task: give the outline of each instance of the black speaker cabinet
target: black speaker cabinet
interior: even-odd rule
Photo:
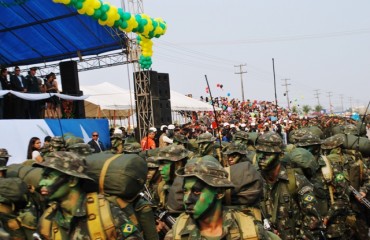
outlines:
[[[154,126],[158,128],[162,125],[167,125],[172,123],[171,104],[172,103],[168,100],[153,99],[152,102],[153,108]]]
[[[158,80],[157,85],[158,87],[159,99],[163,100],[167,100],[170,99],[170,91],[169,74],[167,73],[158,73]]]
[[[65,62],[59,62],[61,80],[63,92],[67,94],[78,94],[80,91],[78,73],[77,61],[67,61]]]

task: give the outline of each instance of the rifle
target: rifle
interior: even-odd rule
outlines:
[[[215,109],[214,103],[211,91],[207,77],[207,75],[205,75],[205,78],[207,85],[211,100],[213,109],[214,117],[215,117],[216,127],[217,131],[219,131],[219,125],[217,117],[217,113]],[[227,167],[228,165],[228,161],[225,159],[223,157],[220,150],[220,154],[218,154],[220,159],[218,160],[222,163],[223,167]],[[218,132],[218,134],[220,145],[221,151],[222,149],[222,139],[220,134]]]
[[[167,210],[159,209],[161,208],[156,207],[154,213],[155,219],[160,221],[164,223],[165,224],[164,228],[162,228],[160,234],[159,232],[160,237],[164,237],[169,230],[172,229],[172,228],[176,221],[176,219],[171,216]],[[150,192],[146,185],[143,186],[145,186],[145,190],[144,191],[140,193],[140,196],[153,205],[153,197],[152,197]]]
[[[350,185],[349,188],[349,189],[355,196],[356,197],[360,199],[361,199],[361,203],[367,207],[369,210],[370,208],[370,200],[369,202],[366,198],[362,197],[362,196],[354,187]]]

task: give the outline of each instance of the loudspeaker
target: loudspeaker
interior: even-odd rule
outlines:
[[[158,128],[162,125],[167,125],[172,123],[171,104],[172,103],[168,100],[153,99],[152,102],[153,108],[154,126]]]
[[[169,74],[167,73],[158,73],[158,78],[157,82],[159,97],[159,99],[163,100],[167,100],[170,99],[170,91]]]
[[[79,93],[80,91],[78,73],[77,61],[67,61],[65,62],[60,62],[59,64],[61,80],[62,85],[63,93],[74,95]]]
[[[158,73],[155,71],[143,71],[139,73],[143,75],[142,76],[140,79],[144,80],[140,82],[136,81],[138,76],[139,72],[134,72],[134,76],[135,84],[137,84],[139,85],[141,89],[143,89],[145,84],[148,84],[144,81],[148,81],[144,76],[144,74],[148,76],[149,78],[149,87],[150,94],[152,98],[159,98],[158,83]],[[137,93],[136,92],[136,87],[135,90],[135,97]]]

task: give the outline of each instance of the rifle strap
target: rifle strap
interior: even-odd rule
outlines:
[[[105,178],[108,168],[112,161],[119,157],[122,154],[116,154],[110,158],[106,160],[102,168],[99,179],[99,192],[100,194],[104,194],[104,182]]]
[[[236,211],[232,213],[237,222],[239,227],[239,232],[234,231],[230,231],[231,238],[229,239],[237,239],[239,238],[245,240],[259,240],[255,225],[254,220],[252,217],[238,211]],[[240,234],[242,235],[240,238]]]

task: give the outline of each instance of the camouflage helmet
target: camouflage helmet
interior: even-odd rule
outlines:
[[[322,142],[320,138],[316,135],[311,133],[307,133],[302,136],[298,137],[295,138],[297,142],[295,144],[300,147],[316,145],[320,145]]]
[[[65,144],[66,148],[68,148],[73,145],[79,143],[84,143],[84,142],[83,138],[72,136],[70,138],[69,136],[66,140],[65,138]]]
[[[138,143],[136,142],[132,142],[134,143],[125,143],[123,147],[123,151],[129,153],[138,153],[142,151],[141,145]]]
[[[83,143],[76,143],[67,147],[67,151],[73,152],[83,156],[87,156],[93,153],[94,149],[91,148],[89,144]]]
[[[357,126],[350,124],[349,125],[345,125],[344,128],[343,133],[347,134],[358,135],[359,132]]]
[[[186,178],[187,177],[195,177],[201,180],[210,186],[220,188],[233,188],[234,186],[232,182],[228,179],[229,175],[227,172],[220,164],[217,160],[207,160],[202,157],[197,158],[191,160],[182,168],[176,171],[176,175]]]
[[[216,139],[211,133],[207,132],[205,133],[203,133],[199,135],[196,142],[199,144],[200,143],[208,142],[209,143],[214,142]]]
[[[115,133],[109,138],[114,139],[123,139],[123,134],[121,133]]]
[[[50,142],[50,146],[53,148],[64,148],[65,146],[65,141],[63,137],[59,136],[54,136],[56,137],[52,137]]]
[[[146,159],[148,169],[149,168],[159,168],[159,166],[160,166],[158,161],[156,161],[151,157],[150,157]]]
[[[228,155],[232,154],[237,153],[244,155],[248,154],[247,153],[247,149],[245,145],[240,143],[231,143],[231,144],[227,146],[226,151],[225,149],[224,154]]]
[[[323,149],[333,149],[338,147],[344,144],[345,140],[343,136],[344,135],[338,134],[335,135],[330,137],[326,139],[322,142],[321,147]]]
[[[280,135],[275,132],[268,132],[261,135],[257,138],[256,146],[256,150],[264,152],[275,152],[279,153],[282,152],[283,142],[282,137],[281,139]]]
[[[165,160],[170,161],[178,161],[188,157],[188,156],[190,152],[181,145],[170,145],[159,149],[159,151],[157,155],[152,157],[155,161]]]
[[[9,156],[7,149],[3,148],[0,148],[0,158],[12,157],[11,156],[10,154]]]
[[[39,163],[37,162],[32,165],[37,166],[39,166],[53,169],[68,175],[73,176],[84,179],[92,180],[93,182],[93,179],[86,175],[84,172],[87,166],[86,165],[82,158],[78,154],[71,152],[59,151],[55,151],[57,152],[52,152],[47,156],[44,158],[44,162]]]
[[[185,144],[189,143],[189,141],[187,137],[181,134],[175,134],[173,140],[174,143],[178,142],[179,143]]]
[[[238,131],[234,134],[233,139],[235,140],[239,139],[244,140],[248,140],[249,138],[249,136],[247,132],[243,131]]]

